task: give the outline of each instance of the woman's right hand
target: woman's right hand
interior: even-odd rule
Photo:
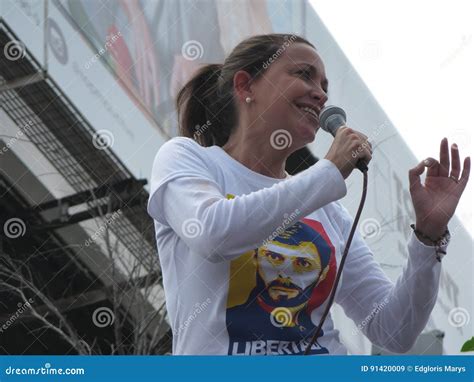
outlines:
[[[363,159],[367,165],[372,158],[372,145],[367,139],[368,137],[362,133],[356,131],[346,126],[343,126],[337,130],[337,132],[333,142],[325,158],[334,163],[341,173],[344,179],[347,178],[355,167],[359,159]]]

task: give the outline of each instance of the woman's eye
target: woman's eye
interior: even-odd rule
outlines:
[[[305,69],[303,70],[299,70],[298,73],[299,74],[306,79],[312,80],[312,74],[310,70]],[[321,89],[324,91],[327,96],[328,93],[328,89],[326,88]]]
[[[303,75],[303,77],[307,78],[311,78],[311,72],[308,70],[302,70],[298,72]]]

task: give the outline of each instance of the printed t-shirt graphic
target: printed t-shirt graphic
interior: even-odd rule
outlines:
[[[260,247],[244,254],[231,262],[231,267],[226,315],[226,324],[229,337],[228,354],[302,354],[316,327],[310,318],[311,312],[321,306],[329,296],[336,274],[335,250],[321,224],[317,221],[306,218],[289,227],[279,235],[264,242]],[[329,353],[327,349],[316,343],[312,346],[311,354]],[[322,329],[318,338],[325,334]]]

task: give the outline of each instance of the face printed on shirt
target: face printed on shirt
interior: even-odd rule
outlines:
[[[314,244],[310,242],[303,242],[297,245],[289,245],[281,243],[277,241],[271,241],[266,245],[259,248],[257,252],[257,260],[258,274],[265,285],[265,292],[261,295],[267,303],[279,305],[292,301],[296,305],[304,290],[314,284],[321,272],[321,262],[318,250]]]
[[[334,247],[320,222],[304,218],[259,247],[246,253],[232,261],[230,269],[230,276],[226,318],[226,323],[229,336],[229,354],[273,354],[272,344],[278,343],[279,348],[274,351],[280,354],[302,354],[305,348],[305,342],[314,331],[315,325],[311,318],[312,311],[322,305],[330,293],[337,270]],[[327,348],[316,343],[310,354],[319,354],[328,353]],[[323,330],[319,336],[325,335]]]

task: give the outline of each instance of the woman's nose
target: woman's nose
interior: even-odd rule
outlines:
[[[317,100],[318,100],[318,103],[320,106],[321,109],[327,101],[328,99],[328,98],[327,94],[320,88],[315,88],[311,93],[311,97]]]

